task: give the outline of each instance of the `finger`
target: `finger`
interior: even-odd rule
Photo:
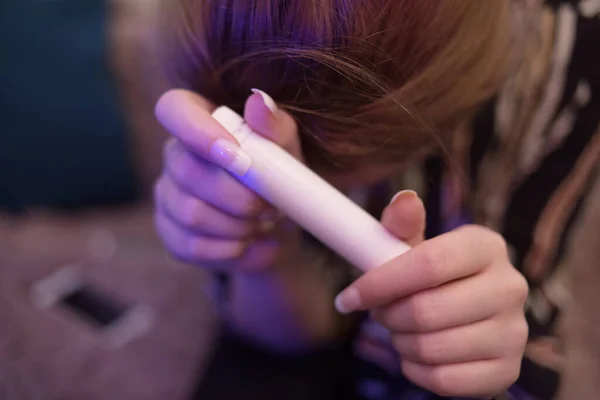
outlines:
[[[374,311],[374,317],[388,329],[398,332],[430,332],[468,324],[488,318],[503,310],[509,308],[513,310],[522,308],[527,291],[521,278],[516,274],[504,275],[500,269],[498,273],[490,272],[451,282],[436,288],[425,290],[399,300]]]
[[[383,306],[393,301],[423,290],[436,287],[448,282],[475,274],[486,268],[497,258],[507,258],[505,243],[500,236],[482,227],[472,226],[453,231],[422,243],[383,266],[367,272],[339,295],[336,301],[338,309],[344,313]]]
[[[207,263],[226,261],[236,259],[242,255],[246,248],[246,243],[242,241],[215,239],[204,236],[200,236],[194,235],[182,229],[165,215],[164,213],[156,212],[155,222],[157,231],[168,251],[178,259],[187,263],[199,265]]]
[[[255,217],[269,209],[267,203],[258,196],[220,168],[193,155],[177,140],[171,139],[165,148],[165,156],[166,172],[181,189],[191,196],[201,199],[218,209],[233,216],[243,218]]]
[[[398,238],[406,242],[411,246],[415,246],[424,240],[425,222],[425,209],[422,201],[414,191],[406,190],[398,193],[392,200],[389,205],[384,211],[382,217],[382,223],[388,231]]]
[[[515,357],[522,354],[527,335],[527,324],[522,317],[508,320],[490,319],[467,325],[434,332],[417,334],[413,333],[396,333],[391,337],[394,347],[402,359],[417,363],[431,365],[452,364],[501,358],[511,351]]]
[[[257,89],[253,89],[254,94],[250,96],[246,103],[244,117],[249,126],[256,132],[268,138],[302,161],[300,141],[298,134],[297,125],[293,118],[286,112],[278,108],[274,100],[267,94]]]
[[[502,393],[517,380],[520,370],[520,356],[512,359],[497,359],[454,364],[437,365],[433,366],[416,363],[406,360],[402,361],[402,370],[405,376],[415,384],[440,396],[447,397],[489,398]]]
[[[289,258],[285,258],[285,252],[282,248],[279,235],[281,233],[277,230],[273,234],[263,237],[259,240],[252,242],[244,254],[244,256],[235,262],[235,267],[236,271],[253,272],[261,271],[272,268],[275,265],[280,265],[284,262],[288,262]]]
[[[162,176],[155,186],[155,196],[157,205],[167,216],[187,230],[195,234],[224,239],[242,239],[254,235],[264,234],[273,229],[275,225],[275,221],[269,220],[247,219],[236,218],[224,213],[205,202],[189,195],[178,188],[168,176]]]
[[[180,140],[188,148],[197,155],[218,165],[237,175],[242,175],[250,168],[251,158],[241,150],[239,144],[227,130],[212,117],[211,112],[214,108],[207,100],[189,91],[178,89],[169,91],[162,96],[157,103],[155,110],[156,115],[161,124],[174,136]]]

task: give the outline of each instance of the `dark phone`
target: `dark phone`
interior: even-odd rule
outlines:
[[[125,315],[127,311],[127,307],[122,303],[108,296],[89,286],[82,286],[61,299],[58,304],[64,306],[98,327],[103,328],[113,324]]]

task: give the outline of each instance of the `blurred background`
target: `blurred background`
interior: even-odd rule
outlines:
[[[154,10],[154,0],[22,0],[0,2],[0,207],[0,400],[59,399],[187,399],[201,372],[213,338],[211,314],[204,298],[202,272],[170,262],[154,233],[150,204],[151,186],[161,164],[161,145],[165,136],[152,117],[153,101],[161,90],[145,40]]]
[[[257,399],[282,399],[273,393],[294,393],[300,399],[333,398],[321,389],[329,385],[339,359],[322,355],[317,364],[298,360],[293,364],[280,360],[274,363],[218,337],[215,320],[207,295],[207,278],[200,269],[180,265],[169,258],[154,232],[151,201],[152,185],[160,170],[165,132],[158,126],[153,114],[154,102],[165,89],[153,57],[150,36],[158,0],[0,0],[0,400],[125,400],[250,399],[249,390],[236,391],[235,386],[251,388]],[[600,323],[585,312],[596,309],[598,269],[589,261],[590,275],[580,274],[578,284],[586,290],[587,308],[581,307],[579,320]],[[593,375],[596,370],[575,359],[571,386],[579,386],[581,374]],[[588,252],[598,251],[597,234],[583,235]],[[593,0],[584,0],[581,7],[597,12]],[[576,252],[577,264],[585,265],[586,251]],[[207,389],[197,389],[199,380],[207,375]],[[219,350],[225,355],[215,361],[209,356]],[[589,228],[600,226],[592,219]]]

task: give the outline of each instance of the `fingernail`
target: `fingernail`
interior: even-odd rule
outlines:
[[[393,204],[400,196],[413,197],[418,197],[418,193],[412,190],[402,190],[392,197],[389,204]]]
[[[276,116],[278,109],[278,108],[275,102],[269,95],[262,91],[258,89],[251,89],[251,91],[255,94],[259,94],[262,98],[263,102],[265,105],[269,110],[273,116]]]
[[[210,155],[213,161],[220,166],[226,169],[233,174],[240,176],[244,175],[249,169],[252,163],[252,159],[235,143],[225,139],[218,139],[210,146]]]
[[[335,308],[342,314],[348,314],[358,309],[361,304],[361,300],[360,295],[357,289],[353,287],[349,287],[342,292],[336,297],[335,302]]]

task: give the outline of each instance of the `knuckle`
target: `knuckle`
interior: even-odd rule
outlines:
[[[165,245],[165,247],[169,247],[170,239],[172,237],[172,233],[168,226],[168,221],[166,216],[161,208],[155,208],[154,217],[153,219],[155,231],[161,240]]]
[[[168,252],[172,257],[178,261],[188,264],[194,264],[195,260],[192,254],[185,251],[185,247],[180,246],[180,245],[167,240],[164,242],[166,248]]]
[[[192,264],[195,262],[195,249],[190,245],[194,240],[185,235],[183,235],[175,228],[173,226],[166,215],[162,211],[158,210],[155,213],[154,223],[158,236],[161,240],[166,251],[175,259],[181,262]]]
[[[260,211],[262,206],[262,202],[259,197],[249,192],[245,192],[239,196],[237,196],[236,200],[231,203],[231,207],[232,211],[236,216],[243,217],[256,216]]]
[[[435,244],[435,246],[426,246],[423,251],[417,253],[415,262],[418,272],[423,275],[423,279],[426,284],[433,286],[443,283],[448,275],[448,271],[451,266],[452,253],[448,246],[440,242]]]
[[[521,371],[521,364],[522,358],[519,356],[509,360],[509,365],[507,366],[507,370],[504,387],[509,387],[515,383],[519,379]]]
[[[508,304],[517,306],[522,309],[527,300],[529,292],[529,286],[524,276],[510,265],[506,267],[511,269],[507,270],[511,277],[503,279],[505,283],[504,290],[504,298],[508,300]]]
[[[378,298],[382,292],[381,288],[386,286],[382,286],[382,280],[377,276],[370,274],[365,274],[355,282],[354,287],[359,291],[361,299],[366,303],[370,304]],[[377,313],[378,317],[381,318],[382,323],[392,323],[394,316],[394,305],[383,308]]]
[[[168,163],[172,158],[174,153],[178,150],[178,145],[179,147],[178,141],[174,138],[170,137],[172,138],[168,138],[164,145],[162,150],[163,150],[162,154],[164,163]]]
[[[197,177],[198,174],[195,173],[194,163],[192,159],[185,152],[181,152],[177,157],[173,157],[168,161],[167,168],[174,180],[182,184],[189,184],[190,181],[194,181]]]
[[[255,239],[255,235],[267,235],[268,231],[268,227],[262,227],[259,225],[248,222],[241,222],[239,223],[235,222],[228,228],[235,231],[237,238],[249,240]]]
[[[154,216],[153,223],[154,221],[154,229],[165,248],[170,252],[168,241],[168,235],[165,234],[163,230],[163,226],[162,219],[164,218],[160,209],[156,209]]]
[[[188,250],[188,246],[185,244],[190,240],[183,238],[179,238],[175,241],[172,234],[160,231],[159,229],[158,233],[163,245],[166,250],[172,257],[178,261],[185,263],[192,264],[194,261],[193,253],[192,255]],[[156,223],[160,225],[160,222]]]
[[[456,394],[456,390],[454,382],[449,373],[446,367],[434,367],[431,368],[429,375],[429,389],[437,395],[441,397],[450,397]]]
[[[423,363],[430,364],[435,364],[439,362],[442,358],[445,352],[444,345],[440,339],[427,335],[415,335],[414,340],[414,350],[417,356]]]
[[[375,308],[371,310],[370,311],[370,318],[374,321],[380,324],[389,329],[392,325],[388,323],[391,319],[389,313],[390,315],[390,307],[388,306],[389,307]]]
[[[181,203],[178,206],[176,212],[178,213],[180,221],[184,226],[191,228],[197,228],[201,226],[204,220],[203,216],[205,209],[202,202],[194,198],[190,197],[188,198],[182,199]]]
[[[371,315],[372,319],[385,327],[390,330],[398,330],[402,328],[399,326],[398,315],[403,311],[399,309],[399,304],[394,303],[390,305],[377,308],[371,310]],[[367,289],[362,285],[359,290],[361,291],[361,298],[365,297],[362,294],[372,289]]]
[[[514,357],[497,361],[495,367],[495,375],[489,378],[493,386],[501,390],[512,386],[519,378],[521,372],[522,356],[516,356]]]
[[[466,225],[460,226],[457,230],[457,231],[462,232],[469,235],[469,237],[473,238],[477,238],[478,237],[483,233],[489,231],[485,227],[478,225],[472,224],[468,224]]]
[[[153,186],[153,192],[152,190],[154,200],[158,203],[162,203],[164,196],[165,177],[161,176],[160,178],[156,180]]]
[[[466,225],[463,229],[470,233],[471,243],[473,250],[477,250],[483,247],[494,250],[494,254],[508,255],[508,246],[503,236],[499,233],[489,228],[478,225]]]
[[[527,281],[524,276],[515,270],[515,281],[512,286],[512,292],[517,300],[519,305],[524,305],[527,300],[529,293],[529,286]]]
[[[185,250],[185,254],[181,254],[185,257],[184,258],[191,262],[199,263],[206,260],[205,252],[207,251],[207,246],[205,246],[205,242],[202,238],[198,238],[189,239],[185,245],[183,246]]]
[[[511,350],[514,350],[517,354],[521,355],[526,344],[529,330],[528,325],[525,318],[518,318],[514,323],[510,325],[509,331],[506,335],[506,342],[509,346]]]
[[[409,314],[413,322],[415,329],[419,331],[429,331],[435,329],[437,317],[436,309],[426,295],[413,295],[408,302]]]
[[[245,244],[241,242],[221,242],[209,243],[202,237],[197,237],[196,239],[190,240],[187,247],[189,256],[197,262],[222,261],[231,261],[239,258],[245,252]]]
[[[178,261],[186,263],[192,263],[192,259],[189,254],[185,253],[185,248],[180,245],[180,243],[175,243],[163,234],[161,236],[164,246],[167,251],[172,257]]]
[[[502,235],[492,230],[488,230],[490,246],[498,256],[504,257],[508,260],[509,254],[508,244]]]
[[[479,225],[475,224],[468,224],[459,228],[459,230],[462,230],[474,235],[475,236],[479,236],[484,234],[495,233],[494,231],[484,226]]]
[[[257,216],[261,209],[263,202],[258,196],[237,182],[231,177],[224,173],[216,182],[216,187],[214,188],[216,192],[220,193],[220,198],[227,199],[223,206],[225,206],[228,212],[234,216],[244,218]]]
[[[497,232],[493,231],[490,230],[490,239],[495,248],[498,248],[502,253],[507,254],[508,254],[508,247],[506,241],[502,235]]]
[[[189,255],[183,252],[179,249],[169,245],[170,244],[166,244],[166,248],[171,257],[177,261],[187,264],[193,264],[196,262]]]
[[[231,250],[227,252],[227,257],[225,257],[225,259],[234,260],[236,260],[242,257],[245,253],[247,249],[247,244],[243,242],[240,241],[235,243]]]

